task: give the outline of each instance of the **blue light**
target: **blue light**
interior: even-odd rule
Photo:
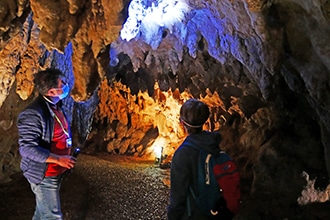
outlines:
[[[73,51],[72,44],[70,41],[67,46],[65,48],[63,53],[56,50],[53,50],[51,56],[52,56],[51,63],[51,67],[59,69],[64,73],[66,74],[67,80],[69,84],[70,88],[72,88],[74,83],[73,66],[72,61],[72,57]]]
[[[140,33],[147,43],[150,43],[153,36],[158,35],[159,29],[168,28],[171,32],[175,23],[183,21],[186,13],[190,12],[190,8],[185,0],[156,0],[152,1],[138,0],[132,0],[129,6],[128,11],[128,18],[124,24],[122,29],[120,35],[122,39],[128,41],[136,37]]]

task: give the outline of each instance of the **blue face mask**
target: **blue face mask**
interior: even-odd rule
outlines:
[[[62,88],[62,94],[58,96],[61,100],[67,97],[70,91],[70,89],[68,85],[64,85]]]

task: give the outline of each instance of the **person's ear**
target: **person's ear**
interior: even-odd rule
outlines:
[[[55,96],[56,94],[55,90],[52,88],[50,89],[49,89],[45,95],[48,96]]]
[[[179,122],[181,126],[184,126],[184,123],[182,119],[180,117]]]

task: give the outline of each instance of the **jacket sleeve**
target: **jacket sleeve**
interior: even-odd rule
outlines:
[[[18,136],[19,150],[21,156],[40,163],[44,163],[49,156],[50,152],[49,150],[44,148],[39,145],[42,143],[43,131],[45,125],[40,114],[36,110],[32,109],[27,109],[21,113],[18,117],[17,123],[19,138]]]
[[[170,179],[171,177],[170,196],[170,204],[168,208],[168,220],[177,220],[181,219],[187,212],[187,198],[189,190],[189,186],[191,185],[193,164],[191,162],[192,157],[191,156],[191,148],[181,146],[175,153],[172,160]]]

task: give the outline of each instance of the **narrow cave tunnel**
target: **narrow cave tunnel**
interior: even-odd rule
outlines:
[[[127,161],[152,161],[152,169],[158,169],[153,162],[162,157],[160,166],[167,172],[174,152],[186,136],[179,124],[179,108],[189,98],[199,99],[209,106],[211,114],[203,129],[213,131],[219,131],[223,138],[221,146],[237,163],[241,177],[242,207],[237,219],[330,219],[330,205],[330,78],[330,2],[285,0],[271,1],[250,0],[192,1],[185,0],[169,1],[155,0],[137,1],[120,0],[70,1],[24,0],[20,1],[2,0],[0,4],[0,68],[1,72],[0,103],[0,179],[1,193],[18,184],[17,176],[21,175],[16,121],[19,113],[38,95],[34,88],[33,75],[40,70],[51,67],[60,69],[65,73],[71,88],[71,95],[63,102],[72,127],[74,146],[81,148],[83,159],[93,157],[93,162],[80,162],[89,165],[105,162],[100,157],[123,158]],[[142,216],[127,214],[115,219],[164,219],[164,216]],[[3,199],[0,215],[6,219],[20,219],[18,213],[9,216]],[[19,193],[12,194],[6,193],[8,197],[19,197]],[[104,215],[101,219],[113,219]],[[79,168],[72,176],[78,175]],[[80,217],[70,219],[89,219]]]

